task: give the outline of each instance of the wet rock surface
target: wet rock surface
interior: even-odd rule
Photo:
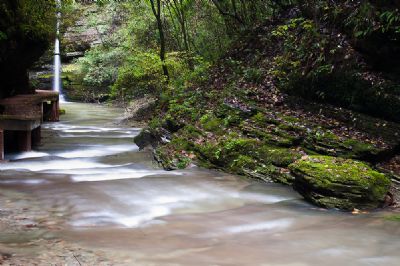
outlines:
[[[64,50],[64,59],[71,60],[76,58],[82,56],[85,51],[89,49],[93,46],[101,43],[101,34],[98,28],[104,25],[92,25],[87,19],[89,15],[95,14],[98,12],[95,5],[88,4],[90,5],[82,5],[78,10],[74,11],[81,16],[76,20],[74,24],[67,28],[65,33],[62,39],[62,46]]]
[[[289,168],[295,177],[294,188],[308,200],[317,205],[328,208],[337,208],[345,210],[362,209],[374,209],[384,205],[385,200],[391,200],[386,198],[388,194],[390,186],[390,180],[385,174],[377,172],[364,163],[349,159],[338,158],[326,156],[308,156],[290,165]]]
[[[8,190],[1,188],[0,193],[0,264],[3,265],[106,265],[116,265],[114,258],[112,258],[103,251],[85,248],[79,244],[61,239],[61,232],[65,221],[63,217],[69,214],[62,210],[56,208],[44,210],[37,200],[26,193],[17,192],[13,190]],[[121,258],[119,258],[121,264],[125,261]]]
[[[129,105],[125,109],[123,120],[124,123],[135,122],[133,123],[137,124],[137,122],[143,122],[147,121],[152,117],[153,117],[156,106],[157,100],[153,97],[146,97],[142,98],[131,101]]]

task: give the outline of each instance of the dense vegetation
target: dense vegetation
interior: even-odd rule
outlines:
[[[101,93],[126,102],[146,94],[152,94],[159,98],[171,90],[184,89],[208,76],[207,68],[226,56],[228,51],[247,35],[252,37],[251,41],[268,45],[268,53],[260,55],[258,67],[246,70],[246,76],[262,81],[267,75],[279,90],[313,100],[329,102],[341,106],[398,121],[400,101],[400,90],[398,85],[399,57],[400,14],[395,1],[257,1],[170,0],[166,1],[102,1],[98,11],[88,16],[88,25],[101,25],[96,27],[102,43],[87,51],[85,57],[77,61],[78,66],[70,69],[76,76],[69,79],[79,79],[86,85],[82,90],[86,92],[92,88],[89,98]],[[75,5],[76,10],[84,10],[85,6]],[[260,32],[260,26],[269,28]]]
[[[32,1],[26,0],[0,0],[0,83],[1,85],[0,98],[11,95],[21,93],[28,93],[33,91],[29,86],[27,70],[46,50],[49,46],[50,41],[55,34],[55,18],[56,6],[54,2],[43,0]]]

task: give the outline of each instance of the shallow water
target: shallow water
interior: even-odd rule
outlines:
[[[126,128],[117,124],[121,109],[89,104],[65,103],[66,114],[59,123],[45,124],[43,128],[43,146],[33,152],[7,155],[10,163],[0,165],[1,173],[0,188],[27,193],[40,203],[42,209],[54,211],[63,220],[62,231],[58,234],[62,239],[79,243],[88,248],[101,249],[109,253],[129,258],[129,265],[340,265],[400,265],[400,228],[397,223],[384,220],[381,213],[355,215],[317,209],[303,201],[290,187],[249,181],[239,177],[194,167],[183,171],[165,172],[151,163],[151,155],[147,152],[139,152],[132,139],[141,130],[137,128]]]

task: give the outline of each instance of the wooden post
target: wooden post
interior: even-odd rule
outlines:
[[[54,122],[59,121],[59,102],[58,100],[56,101],[51,102],[51,121]]]
[[[33,130],[32,131],[32,146],[39,146],[41,143],[41,126],[38,127]]]
[[[41,115],[41,123],[43,123],[45,119],[44,106],[45,103],[40,102],[42,103],[40,103]]]
[[[0,130],[0,161],[3,161],[4,159],[4,132],[1,128]]]
[[[25,130],[27,131],[19,131],[18,134],[18,147],[19,151],[31,151],[32,149],[32,135],[30,130]]]

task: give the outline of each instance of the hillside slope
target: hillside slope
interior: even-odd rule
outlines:
[[[392,185],[391,192],[387,193],[387,177],[400,181],[398,168],[400,145],[400,127],[396,113],[399,106],[398,89],[391,86],[396,81],[386,78],[369,64],[364,55],[356,50],[346,36],[337,32],[328,34],[323,26],[318,27],[310,20],[287,17],[260,26],[248,32],[232,48],[229,53],[207,72],[200,74],[187,86],[167,90],[160,99],[157,116],[135,141],[141,147],[151,144],[155,149],[155,158],[167,169],[185,168],[193,161],[201,165],[264,180],[292,185],[309,200],[320,206],[344,209],[363,208],[368,209],[391,204],[397,187]],[[297,174],[304,163],[314,169],[324,166],[328,175],[321,184],[311,184],[318,178],[313,171],[304,170],[301,175]],[[385,191],[375,198],[369,198],[370,190],[358,191],[359,186]],[[374,184],[363,183],[370,176],[380,176]],[[347,183],[334,179],[335,175],[344,177]],[[304,175],[310,182],[310,186],[304,185]],[[368,113],[389,119],[370,117]],[[352,100],[348,100],[347,92],[351,93]],[[344,165],[350,169],[342,172]],[[353,110],[362,111],[367,114],[360,113]]]

